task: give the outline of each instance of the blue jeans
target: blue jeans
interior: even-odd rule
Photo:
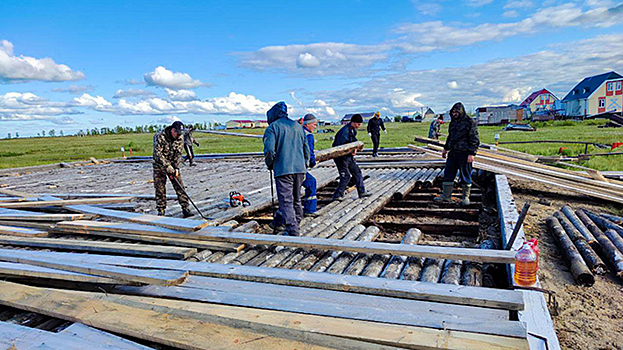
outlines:
[[[307,171],[305,179],[302,185],[305,190],[305,193],[302,199],[303,205],[304,213],[309,214],[317,212],[317,182],[315,177],[309,172]]]
[[[453,182],[458,172],[460,173],[460,180],[461,184],[470,185],[472,184],[472,179],[471,175],[472,171],[472,163],[467,162],[469,152],[453,151],[449,151],[447,156],[444,173],[444,182]]]

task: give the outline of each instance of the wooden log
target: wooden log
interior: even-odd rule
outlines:
[[[333,147],[315,152],[315,156],[316,162],[320,163],[320,162],[332,159],[343,156],[348,154],[352,154],[354,151],[363,149],[364,143],[360,141],[350,143],[339,146]]]
[[[416,327],[385,325],[376,322],[352,321],[347,322],[326,317],[298,315],[277,312],[227,307],[173,300],[149,299],[141,297],[105,295],[85,292],[53,291],[33,287],[11,286],[4,281],[2,285],[3,304],[26,308],[55,317],[86,323],[105,330],[185,349],[272,349],[279,350],[296,348],[313,350],[326,349],[294,341],[300,339],[307,343],[320,343],[331,348],[385,350],[392,348],[417,348],[440,349],[437,338],[445,337],[442,347],[448,349],[482,349],[492,346],[496,349],[528,349],[526,339],[457,332],[449,332]],[[49,295],[47,303],[42,303],[36,298],[26,298],[26,294],[37,296]],[[275,338],[277,334],[294,340]]]
[[[123,255],[178,259],[185,259],[193,255],[198,251],[194,248],[187,248],[164,246],[148,245],[144,245],[129,243],[94,241],[54,238],[18,237],[6,237],[0,235],[0,244],[5,245],[39,248],[57,249],[62,250],[82,251]]]
[[[342,251],[327,251],[321,258],[319,254],[310,253],[298,263],[291,267],[296,270],[310,270],[314,265],[318,264],[329,267],[336,258],[341,255]],[[357,225],[350,230],[342,239],[347,240],[354,240],[362,234],[365,230],[365,226],[361,225]]]
[[[403,215],[419,217],[424,216],[429,216],[447,218],[469,221],[477,221],[480,211],[479,209],[448,208],[416,208],[394,207],[384,207],[380,212],[380,214],[396,215]]]
[[[403,270],[401,278],[405,280],[416,281],[420,280],[421,274],[426,258],[408,257],[405,268]]]
[[[212,130],[195,130],[195,132],[205,133],[212,134],[227,136],[245,137],[250,138],[261,139],[264,137],[261,135],[253,134],[249,134],[233,132],[229,132]]]
[[[461,276],[461,272],[463,264],[462,260],[446,260],[443,269],[440,282],[442,283],[458,285],[460,284]]]
[[[159,270],[137,269],[86,262],[81,262],[77,263],[67,259],[57,259],[51,252],[31,251],[27,251],[11,249],[0,249],[0,261],[20,263],[80,273],[112,278],[135,283],[141,283],[163,285],[175,285],[184,281],[188,273],[181,271],[171,271]],[[80,255],[82,254],[69,253],[67,254]]]
[[[585,211],[585,212],[597,225],[602,231],[605,231],[609,229],[613,230],[619,233],[619,235],[623,236],[623,227],[620,226],[598,215],[593,213],[586,210]]]
[[[623,225],[623,217],[613,215],[605,213],[601,213],[600,215],[606,219],[618,225]]]
[[[556,217],[551,216],[546,221],[547,225],[562,251],[566,257],[570,265],[571,273],[576,281],[583,286],[592,286],[595,282],[594,277],[590,270],[582,258],[579,252],[570,239]]]
[[[435,283],[439,282],[444,262],[444,259],[435,259],[427,258],[424,263],[424,266],[422,270],[421,282],[428,282]]]
[[[619,277],[623,278],[623,255],[601,230],[589,216],[587,212],[582,210],[576,210],[575,213],[591,232],[595,237],[599,243],[601,248],[601,252],[611,266]]]
[[[469,262],[465,263],[465,268],[463,273],[461,277],[461,283],[462,285],[478,287],[483,285],[482,264],[478,263]]]
[[[318,272],[322,272],[327,271],[330,273],[334,273],[339,274],[343,273],[350,263],[354,260],[356,255],[352,253],[348,252],[342,252],[333,262],[329,259],[320,261],[309,271]],[[360,235],[357,239],[359,241],[367,241],[365,242],[373,241],[380,232],[379,228],[375,226],[368,226]],[[361,269],[363,270],[364,264]]]
[[[563,206],[561,210],[562,212],[567,218],[575,227],[579,232],[594,249],[598,248],[598,243],[595,238],[585,225],[581,221],[569,206]]]
[[[399,278],[406,262],[407,258],[406,256],[392,256],[389,262],[381,274],[381,277],[391,279],[395,279]],[[416,228],[412,228],[406,232],[401,244],[407,244],[414,245],[418,244],[418,242],[422,234],[421,231]]]
[[[623,254],[623,238],[615,231],[611,229],[607,229],[604,233],[612,242],[619,250],[619,252]]]
[[[48,232],[36,229],[19,227],[11,226],[0,226],[0,235],[6,235],[20,237],[48,237]]]
[[[130,201],[134,199],[130,197],[112,197],[108,198],[89,198],[85,199],[63,200],[52,200],[28,201],[12,203],[6,203],[0,202],[0,207],[12,209],[31,208],[40,208],[52,206],[59,206],[82,205],[97,204],[118,203],[122,203]]]
[[[562,227],[571,241],[572,241],[585,262],[593,273],[600,275],[606,274],[607,267],[591,247],[583,236],[567,218],[567,217],[559,212],[555,212],[554,216]]]

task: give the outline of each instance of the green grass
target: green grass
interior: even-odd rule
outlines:
[[[0,140],[0,168],[8,168],[43,164],[84,160],[92,156],[98,158],[109,158],[121,156],[120,147],[125,147],[127,156],[131,147],[134,155],[152,155],[152,134],[124,134],[122,135],[103,135],[82,137],[30,138],[22,139]],[[567,140],[595,142],[609,145],[615,142],[623,142],[623,130],[614,128],[597,128],[606,121],[575,122],[571,121],[558,121],[543,123],[534,123],[538,130],[534,132],[502,131],[500,126],[483,126],[479,128],[481,141],[485,143],[494,143],[494,134],[499,133],[502,141],[545,140]],[[195,148],[195,154],[212,153],[256,152],[262,150],[261,139],[242,138],[204,134],[196,132],[195,136],[202,146]],[[428,136],[428,123],[387,123],[388,133],[381,136],[381,146],[386,147],[403,147],[412,142],[415,135]],[[566,155],[576,155],[584,152],[584,145],[534,144],[522,144],[520,145],[504,145],[505,147],[537,155],[557,155],[560,147],[567,147],[562,151]],[[606,157],[595,157],[590,160],[577,164],[601,170],[612,170],[623,171],[623,156],[610,156]],[[317,149],[330,147],[334,133],[316,134]],[[372,144],[363,126],[359,133],[359,139],[365,142],[367,148]],[[243,133],[262,134],[264,129],[236,130]],[[589,146],[588,153],[603,153],[609,151]],[[442,133],[447,134],[447,123],[442,128]],[[330,129],[337,131],[340,126],[331,126]]]

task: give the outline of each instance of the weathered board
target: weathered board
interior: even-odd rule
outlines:
[[[48,232],[36,229],[12,226],[6,226],[0,225],[0,235],[16,236],[21,237],[44,237],[48,236]]]

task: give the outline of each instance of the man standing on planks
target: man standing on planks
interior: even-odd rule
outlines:
[[[192,133],[193,131],[193,126],[189,124],[184,134],[183,140],[184,142],[184,146],[190,166],[196,166],[193,162],[194,158],[193,144],[197,145],[198,147],[200,146],[199,142],[197,142]]]
[[[317,208],[317,185],[316,178],[307,170],[303,184],[303,188],[306,190],[303,198],[303,207],[305,216],[316,216]],[[314,135],[313,134],[318,125],[318,119],[312,114],[306,114],[302,120],[308,146],[310,150],[310,155],[309,168],[313,168],[316,164],[314,151],[315,145]]]
[[[333,195],[333,199],[341,201],[345,199],[344,193],[352,176],[354,178],[358,193],[360,198],[371,196],[370,192],[366,192],[361,171],[354,158],[356,154],[356,150],[351,154],[346,155],[333,159],[339,172],[339,183]],[[351,117],[351,121],[340,129],[336,135],[332,146],[334,147],[354,142],[357,142],[357,129],[360,128],[363,123],[363,117],[359,114],[355,114]]]
[[[443,123],[443,115],[439,115],[439,116],[433,119],[430,125],[429,131],[428,138],[438,140],[441,135],[441,131],[440,130],[441,126]]]
[[[459,102],[452,107],[450,112],[451,120],[449,127],[449,131],[442,155],[446,160],[443,183],[443,193],[441,197],[436,197],[434,201],[452,203],[451,196],[453,190],[454,180],[459,171],[462,189],[462,199],[461,204],[465,206],[470,204],[469,198],[471,190],[472,178],[471,179],[472,164],[480,143],[479,138],[477,124],[471,117],[466,114],[463,104]]]
[[[367,130],[368,134],[371,138],[373,143],[373,157],[378,157],[378,152],[380,141],[380,132],[381,128],[387,135],[387,131],[384,124],[383,120],[381,119],[380,112],[377,111],[374,115],[374,117],[369,120],[367,126]]]
[[[184,186],[179,169],[181,164],[183,149],[183,132],[184,126],[181,121],[175,121],[172,125],[155,134],[154,139],[153,162],[153,173],[156,201],[156,205],[159,216],[164,216],[167,203],[166,194],[166,182],[168,176],[178,197],[178,201],[182,209],[184,218],[192,216],[189,207],[189,199],[182,186]]]
[[[282,214],[285,225],[285,235],[299,236],[299,225],[304,215],[301,200],[301,187],[304,180],[307,167],[310,157],[309,147],[307,143],[304,130],[299,123],[288,118],[286,102],[278,102],[267,112],[268,126],[263,135],[265,162],[269,170],[274,171],[279,207],[278,213]]]

